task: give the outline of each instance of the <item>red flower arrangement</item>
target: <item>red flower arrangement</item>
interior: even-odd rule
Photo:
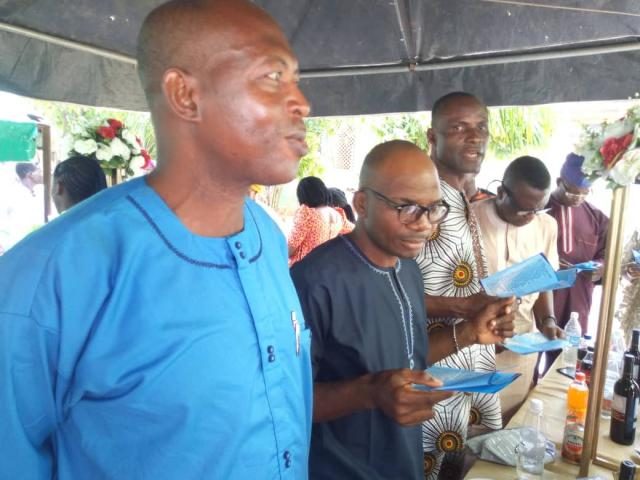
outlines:
[[[136,165],[146,171],[154,169],[154,164],[148,152],[143,146],[142,141],[120,121],[116,119],[110,118],[98,125],[89,125],[82,129],[79,136],[74,138],[71,154],[89,155],[97,160],[105,171],[117,169],[121,170],[123,178],[133,175],[132,165]]]

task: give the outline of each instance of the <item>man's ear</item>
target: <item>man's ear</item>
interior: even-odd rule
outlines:
[[[428,141],[429,147],[429,152],[432,152],[435,146],[436,139],[435,137],[435,133],[432,127],[428,128],[426,133]]]
[[[358,218],[366,218],[366,201],[367,203],[366,194],[364,191],[359,190],[354,193],[353,200],[353,206]]]
[[[198,121],[200,118],[200,114],[197,91],[198,84],[196,79],[191,75],[178,68],[171,68],[164,73],[162,80],[162,88],[165,99],[171,110],[179,117],[188,121]]]

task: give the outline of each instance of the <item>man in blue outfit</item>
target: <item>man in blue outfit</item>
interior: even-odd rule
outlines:
[[[149,102],[158,142],[158,169],[146,178],[136,179],[99,193],[24,240],[0,258],[0,479],[226,479],[306,479],[312,387],[308,334],[287,268],[287,252],[283,234],[263,210],[244,196],[251,184],[276,184],[291,180],[306,149],[303,119],[310,109],[298,86],[297,62],[282,32],[269,16],[246,0],[172,2],[159,7],[147,17],[140,32],[138,54],[140,77]]]
[[[292,274],[313,339],[312,357],[314,380],[313,426],[310,459],[310,478],[314,480],[418,480],[424,478],[421,422],[433,417],[438,402],[450,396],[449,392],[425,392],[414,388],[413,384],[432,386],[440,384],[422,371],[429,365],[452,353],[475,343],[494,343],[512,335],[513,315],[510,310],[513,299],[502,299],[492,303],[468,321],[427,333],[421,272],[413,258],[436,227],[448,215],[449,205],[443,200],[435,166],[426,153],[410,142],[396,140],[379,145],[366,156],[360,176],[359,190],[354,196],[354,206],[359,216],[352,234],[338,237],[320,246],[292,268]]]

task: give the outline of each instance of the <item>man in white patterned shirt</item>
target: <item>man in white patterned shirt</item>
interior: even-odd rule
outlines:
[[[444,199],[450,206],[449,216],[438,227],[416,259],[422,272],[429,331],[450,327],[454,335],[455,325],[465,319],[473,317],[486,305],[496,300],[483,293],[479,281],[485,275],[486,266],[478,227],[464,192],[464,185],[468,174],[478,174],[489,139],[488,110],[480,100],[468,93],[454,92],[437,99],[432,109],[432,124],[427,133],[431,149],[430,154],[437,167]],[[469,425],[498,430],[502,427],[500,404],[496,395],[475,393],[470,395],[458,394],[436,405],[434,418],[423,423],[423,441],[425,478],[430,480],[440,478],[462,478],[463,451]],[[437,364],[455,368],[486,371],[495,370],[495,345],[473,345],[445,358]]]

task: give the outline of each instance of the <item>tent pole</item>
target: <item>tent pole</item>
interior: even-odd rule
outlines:
[[[639,51],[640,47],[640,42],[636,40],[609,45],[587,46],[559,49],[543,52],[535,51],[517,54],[503,54],[492,57],[472,58],[460,60],[446,60],[432,63],[393,65],[379,65],[311,70],[301,71],[301,77],[306,79],[351,76],[404,73],[414,71],[430,71],[502,64],[571,58],[575,57]]]
[[[21,27],[9,24],[4,22],[0,22],[0,31],[4,31],[25,37],[79,51],[100,56],[105,58],[135,65],[138,62],[133,57],[105,49],[100,48],[77,42],[52,35]]]

